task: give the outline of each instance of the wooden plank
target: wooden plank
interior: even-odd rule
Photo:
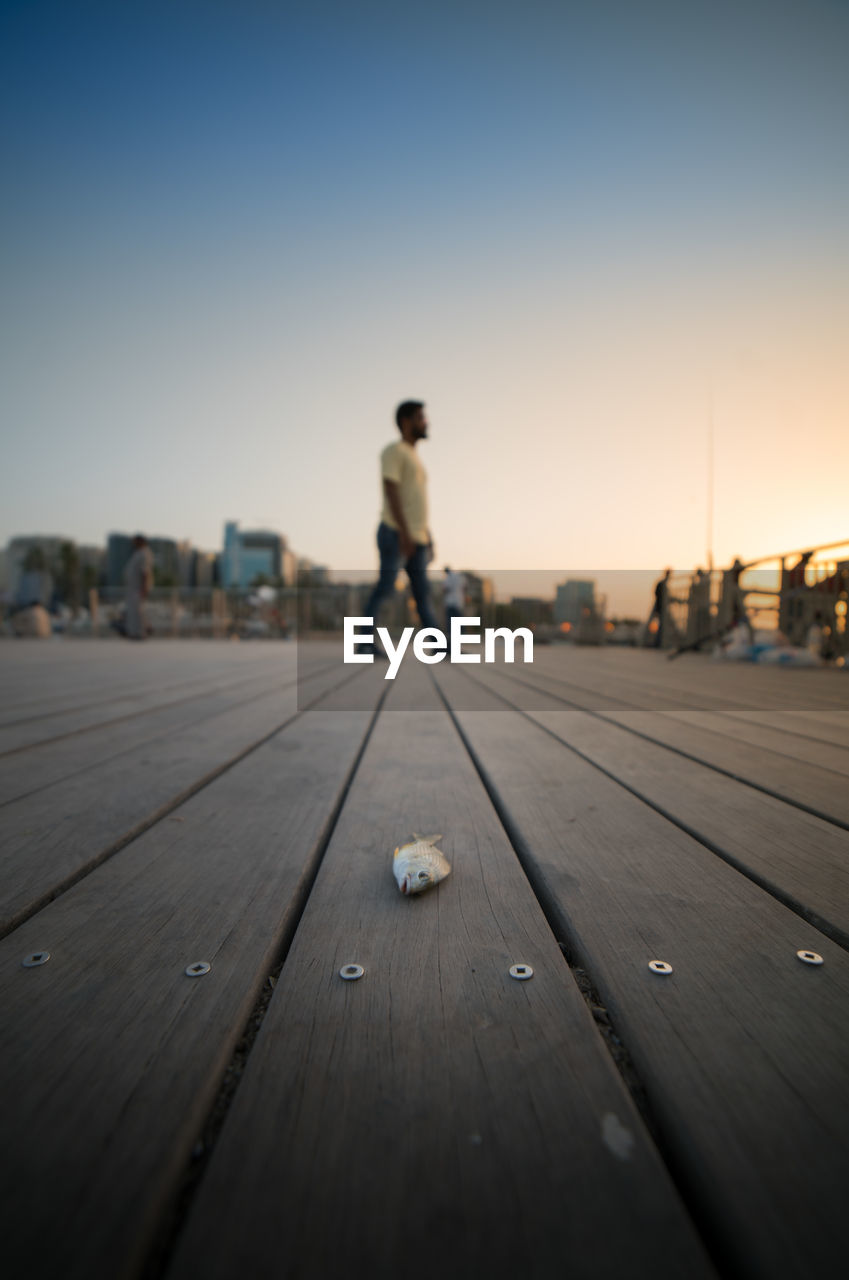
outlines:
[[[0,745],[3,753],[52,736],[52,732],[63,733],[124,714],[130,714],[149,705],[164,704],[176,697],[189,696],[195,690],[204,691],[211,687],[208,677],[178,681],[167,684],[156,682],[146,688],[136,684],[128,691],[126,686],[108,691],[101,685],[75,687],[72,694],[46,704],[44,699],[31,699],[15,708],[6,706],[0,725]]]
[[[845,1260],[843,1206],[849,1163],[849,1027],[845,1014],[849,992],[849,955],[671,823],[514,710],[457,713],[551,921],[594,980],[644,1083],[662,1140],[691,1202],[698,1204],[728,1272],[756,1280],[784,1280],[838,1273]],[[800,963],[795,952],[805,947],[820,953],[826,962],[819,969]],[[674,973],[660,978],[646,967],[652,958],[669,962]],[[461,675],[440,671],[438,679],[450,696]]]
[[[295,666],[295,644],[238,644],[207,641],[158,641],[143,645],[132,645],[124,641],[75,641],[66,639],[48,643],[36,642],[0,647],[0,726],[37,716],[84,708],[94,702],[107,702],[134,693],[146,697],[165,689],[189,687],[198,682],[225,682],[266,667],[270,670]]]
[[[580,693],[618,698],[622,704],[638,708],[673,706],[680,708],[803,710],[849,708],[849,684],[843,672],[832,669],[797,669],[772,667],[759,664],[722,662],[703,655],[691,655],[686,666],[668,662],[664,654],[648,651],[613,649],[583,649],[567,646],[536,648],[533,671],[543,676],[560,679]]]
[[[525,709],[524,713],[683,828],[841,944],[849,948],[849,834],[844,830],[635,735],[620,727],[585,712],[565,710],[555,700],[537,695],[535,709]],[[480,693],[478,707],[502,709],[504,702],[516,706],[516,686],[496,674],[481,683],[472,678]],[[499,700],[488,699],[487,688],[499,695]]]
[[[368,744],[234,1102],[167,1278],[370,1276],[376,1280],[441,1276],[606,1278],[712,1274],[464,750],[443,709],[425,710],[424,694],[395,687]],[[391,849],[412,831],[442,831],[453,872],[438,889],[417,899],[401,898],[390,871]],[[337,971],[351,961],[365,967],[363,980],[345,983]],[[519,960],[534,967],[531,982],[513,981],[507,972]],[[415,711],[394,711],[396,697]]]
[[[248,707],[251,702],[299,683],[307,690],[313,677],[333,668],[331,662],[296,671],[292,664],[287,670],[267,669],[217,687],[207,687],[202,693],[195,691],[184,698],[172,696],[166,701],[111,720],[90,724],[83,730],[54,736],[0,755],[0,806],[96,767],[99,763],[146,744],[151,745],[182,727],[211,719],[232,707]],[[40,721],[34,728],[40,730]]]
[[[849,789],[841,772],[789,758],[773,750],[757,747],[695,724],[685,723],[671,713],[628,709],[581,707],[582,697],[573,698],[570,692],[564,702],[589,710],[631,730],[649,741],[662,744],[686,756],[764,790],[780,799],[789,801],[818,816],[844,826],[849,825]],[[562,698],[560,682],[535,675],[532,679],[511,674],[506,677],[528,692],[522,694],[522,705],[534,705],[528,700],[537,692]]]
[[[790,710],[775,712],[733,712],[735,718],[753,723],[764,724],[779,731],[819,741],[831,743],[849,749],[849,718],[844,711],[799,712]]]
[[[741,719],[737,715],[688,710],[665,713],[685,724],[691,724],[755,746],[764,747],[770,751],[840,774],[849,775],[849,748],[842,748],[832,743],[822,743],[787,731]]]
[[[4,806],[0,850],[0,936],[171,809],[278,729],[298,711],[294,684],[243,707],[237,706],[207,723],[189,724],[160,743],[140,745],[87,772]],[[333,670],[314,679],[314,695],[320,697],[340,682],[355,678]],[[301,685],[300,695],[302,707],[305,687]]]
[[[220,674],[212,680],[208,677],[184,680],[167,686],[156,684],[149,688],[133,689],[122,694],[81,703],[78,701],[62,710],[42,713],[0,727],[0,756],[46,744],[58,738],[66,739],[71,735],[96,730],[102,726],[140,719],[157,710],[188,703],[215,694],[245,690],[261,681],[267,686],[272,679],[279,686],[295,677],[295,664],[291,661],[271,669],[265,666],[240,674]]]
[[[154,827],[0,943],[0,986],[5,1034],[15,1050],[0,1056],[0,1106],[5,1144],[0,1205],[4,1267],[10,1276],[36,1275],[41,1280],[110,1280],[140,1275],[166,1205],[173,1198],[233,1051],[264,982],[295,927],[331,822],[371,717],[368,711],[339,710],[329,698],[325,709],[309,711]],[[21,968],[21,957],[45,947],[51,959],[39,969]],[[208,975],[191,980],[184,969],[198,959],[212,963]],[[373,704],[381,690],[371,681]]]
[[[715,731],[677,722],[669,714],[645,712],[621,712],[612,714],[609,718],[654,741],[661,743],[684,755],[757,787],[829,821],[849,827],[849,789],[843,772],[791,759],[774,751],[731,738]]]
[[[88,731],[52,739],[25,750],[12,752],[0,759],[0,808],[18,799],[43,791],[71,778],[79,778],[126,753],[136,753],[143,748],[153,751],[182,729],[206,725],[211,733],[215,733],[217,719],[229,711],[248,713],[252,703],[267,699],[270,691],[268,677],[259,674],[240,686],[228,686],[225,691],[209,690],[205,695],[173,700],[144,712],[103,724],[91,726]],[[274,682],[273,692],[282,692],[286,685],[294,686],[294,675],[287,681]]]

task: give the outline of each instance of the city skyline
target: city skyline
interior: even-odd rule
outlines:
[[[15,183],[5,206],[2,412],[9,485],[0,517],[0,544],[17,534],[62,532],[86,544],[114,529],[142,530],[217,548],[225,519],[285,531],[292,547],[333,568],[375,565],[379,450],[396,436],[393,407],[407,395],[425,399],[433,428],[420,453],[429,473],[437,563],[634,571],[753,559],[842,538],[849,413],[849,261],[844,224],[849,198],[849,10],[831,0],[742,0],[736,5],[607,0],[591,7],[438,2],[401,12],[376,1],[309,12],[249,4],[66,5],[39,0],[3,10],[5,153]]]
[[[162,585],[169,588],[210,590],[214,585],[247,589],[253,581],[294,587],[303,569],[321,576],[311,585],[362,586],[373,584],[376,574],[374,567],[360,568],[321,565],[303,553],[292,550],[283,532],[241,528],[238,522],[227,521],[218,549],[196,547],[191,541],[150,534],[157,572],[165,574]],[[641,619],[663,569],[615,570],[592,568],[526,569],[500,569],[455,562],[454,567],[479,582],[490,582],[494,600],[500,604],[546,602],[555,608],[562,595],[587,588],[604,617]],[[41,543],[49,563],[44,567],[67,577],[67,565],[60,566],[60,545],[71,541],[88,566],[101,565],[90,584],[115,589],[123,586],[123,566],[131,551],[131,533],[111,531],[100,544],[81,544],[61,535],[20,535],[0,549],[0,591],[13,594],[28,549],[19,544]],[[750,567],[743,578],[754,609],[773,615],[772,597],[782,580],[779,562],[772,558]],[[810,549],[809,582],[825,577],[849,557],[849,538],[839,543]],[[685,601],[697,576],[692,569],[672,569],[672,595],[680,602]],[[233,538],[246,539],[247,555],[232,562]],[[439,589],[444,572],[435,561],[427,573]],[[716,566],[715,590],[731,566]],[[797,562],[796,552],[784,556],[788,570]],[[406,577],[399,573],[399,585],[406,590]],[[283,558],[274,570],[275,556]],[[240,581],[230,579],[235,571]]]

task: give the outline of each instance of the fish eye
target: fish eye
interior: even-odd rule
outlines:
[[[428,873],[423,870],[418,873],[418,880],[424,880],[428,878]]]

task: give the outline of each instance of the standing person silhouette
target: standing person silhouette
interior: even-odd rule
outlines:
[[[394,417],[402,438],[386,446],[381,454],[381,471],[383,502],[377,538],[380,561],[379,578],[363,611],[375,623],[382,602],[393,594],[397,575],[402,563],[406,571],[422,627],[438,627],[430,601],[426,568],[433,555],[433,544],[428,524],[427,475],[417,453],[417,442],[427,438],[428,424],[423,402],[408,400],[398,406]]]
[[[657,648],[662,647],[665,636],[669,590],[669,579],[672,571],[667,567],[663,577],[655,583],[653,603],[647,625],[647,634],[651,636],[651,625],[653,620],[657,619],[657,627],[655,631],[652,644]]]
[[[147,637],[147,626],[144,605],[150,590],[153,578],[153,558],[147,539],[144,535],[138,534],[133,538],[133,552],[126,566],[126,634],[129,639],[142,640]]]

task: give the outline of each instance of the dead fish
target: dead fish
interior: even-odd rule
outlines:
[[[394,853],[393,868],[395,877],[402,894],[409,895],[418,894],[438,883],[450,873],[450,865],[441,851],[435,848],[435,844],[442,839],[442,835],[422,836],[413,833],[413,841],[397,848]]]

